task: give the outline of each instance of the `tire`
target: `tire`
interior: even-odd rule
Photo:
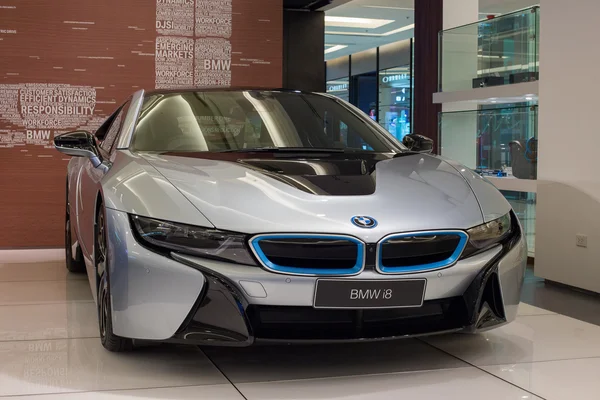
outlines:
[[[86,271],[86,267],[81,252],[81,250],[78,246],[76,254],[73,254],[71,245],[72,241],[72,236],[70,216],[70,207],[68,198],[68,186],[67,188],[66,208],[65,219],[65,253],[66,267],[69,272],[76,273],[82,273]]]
[[[95,232],[94,254],[96,270],[101,274],[100,281],[98,288],[98,319],[101,343],[105,349],[111,352],[124,352],[133,350],[133,340],[120,337],[113,333],[112,318],[112,305],[110,289],[109,273],[107,268],[106,245],[105,213],[103,205],[100,204],[97,214]]]

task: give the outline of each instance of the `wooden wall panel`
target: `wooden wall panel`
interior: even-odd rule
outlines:
[[[0,0],[0,139],[0,248],[63,246],[65,177],[68,158],[53,149],[51,141],[55,135],[78,128],[92,130],[132,93],[140,88],[149,90],[162,86],[200,86],[199,82],[214,80],[216,86],[281,87],[282,80],[282,2],[278,0],[36,0]],[[157,43],[166,43],[158,58]],[[204,71],[205,59],[209,59],[210,68]],[[159,74],[175,77],[162,79]],[[211,64],[210,58],[219,61]]]
[[[438,33],[443,27],[443,0],[417,0],[415,4],[415,17],[414,64],[414,90],[413,133],[424,135],[434,140],[434,151],[438,154],[438,115],[441,110],[441,105],[433,103],[433,93],[437,92],[438,84]]]
[[[285,10],[283,16],[284,20],[283,43],[284,58],[283,69],[283,86],[285,89],[325,92],[325,79],[324,42],[325,38],[324,33],[325,29],[324,12],[314,11],[310,12]]]

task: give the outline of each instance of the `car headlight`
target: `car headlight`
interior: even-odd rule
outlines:
[[[256,265],[256,263],[248,250],[245,235],[178,223],[171,222],[138,216],[131,216],[132,223],[137,233],[138,238],[142,243],[158,250],[170,250],[206,258],[249,265]]]
[[[469,235],[469,241],[462,255],[463,258],[488,249],[502,242],[511,235],[513,228],[513,221],[510,213],[489,222],[472,228],[467,230],[467,234]]]

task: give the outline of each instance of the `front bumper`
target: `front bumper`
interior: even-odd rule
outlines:
[[[109,231],[116,232],[121,241],[109,244],[114,250],[110,276],[128,277],[126,286],[111,278],[111,291],[113,298],[113,329],[117,335],[136,339],[155,340],[207,345],[246,346],[258,341],[273,341],[294,342],[380,340],[457,331],[475,332],[492,328],[511,321],[516,317],[527,256],[526,242],[521,234],[510,242],[459,262],[447,269],[409,275],[428,279],[423,307],[381,310],[325,310],[312,308],[316,278],[278,274],[255,267],[232,265],[174,253],[171,259],[144,249],[133,239],[126,213],[110,210]],[[383,275],[373,271],[364,271],[358,275],[343,279],[390,279],[390,275]]]

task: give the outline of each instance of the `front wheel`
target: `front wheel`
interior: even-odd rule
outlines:
[[[123,352],[133,350],[133,340],[120,337],[113,333],[112,318],[112,304],[110,290],[107,253],[106,228],[104,209],[101,204],[97,215],[95,233],[95,251],[96,271],[101,273],[100,282],[98,288],[98,317],[101,342],[104,348],[112,352]]]

